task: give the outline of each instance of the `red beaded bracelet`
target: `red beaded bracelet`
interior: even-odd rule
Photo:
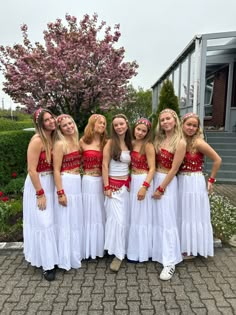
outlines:
[[[160,186],[158,186],[156,190],[157,191],[158,191],[162,194],[164,194],[165,190],[165,189]]]
[[[150,186],[150,184],[148,182],[144,181],[142,185],[143,186],[147,188],[151,187]]]
[[[216,182],[216,179],[212,177],[209,177],[208,182],[212,183],[212,184]]]
[[[44,191],[45,190],[41,189],[37,191],[36,192],[36,196],[40,196],[44,195]]]
[[[106,191],[110,190],[110,185],[106,185],[108,186],[104,186],[104,191]]]
[[[60,196],[64,195],[65,194],[64,189],[57,191],[57,195]]]

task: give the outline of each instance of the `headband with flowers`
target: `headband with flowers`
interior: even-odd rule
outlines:
[[[72,118],[68,115],[66,114],[62,114],[58,116],[56,120],[58,125],[60,125],[60,124],[62,121],[63,120],[67,118]]]
[[[169,113],[175,118],[177,118],[177,115],[175,111],[171,109],[167,108],[163,110],[160,112],[160,115],[164,113]]]
[[[199,119],[199,116],[197,114],[190,112],[191,113],[187,113],[182,117],[182,121],[184,121],[186,119],[191,117]]]
[[[112,121],[116,118],[122,118],[127,122],[125,123],[129,124],[129,122],[127,118],[124,114],[117,114],[113,116]]]
[[[97,119],[102,117],[102,115],[98,114],[93,114],[94,120],[98,120]]]
[[[135,126],[139,125],[140,124],[145,124],[148,128],[149,131],[151,127],[151,123],[148,119],[141,117],[143,118],[138,119],[135,124]]]
[[[34,120],[37,125],[38,123],[38,121],[39,117],[43,110],[43,108],[41,108],[37,109],[34,113]]]

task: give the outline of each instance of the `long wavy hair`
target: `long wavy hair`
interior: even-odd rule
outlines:
[[[142,144],[139,153],[141,155],[145,153],[145,148],[147,143],[151,143],[152,141],[152,134],[151,123],[148,119],[141,117],[143,118],[139,118],[135,123],[133,127],[132,132],[133,139],[135,139],[135,130],[138,125],[143,124],[147,127],[147,133],[142,141]]]
[[[63,145],[63,153],[65,153],[67,152],[68,144],[66,139],[62,131],[61,130],[61,125],[64,119],[68,118],[73,122],[75,131],[73,137],[72,135],[73,143],[74,145],[79,147],[79,134],[77,126],[74,120],[70,115],[66,114],[62,114],[58,116],[56,120],[57,124],[57,126],[56,130],[54,134],[53,140],[54,144],[56,141],[62,141]]]
[[[105,119],[105,123],[107,124],[105,116],[104,116],[100,114],[95,114],[91,115],[85,128],[83,137],[82,138],[83,142],[87,144],[91,144],[94,139],[94,134],[95,136],[94,130],[96,122],[98,121],[98,122],[103,118]],[[104,147],[106,143],[107,139],[107,133],[106,129],[105,129],[104,133],[100,135],[100,149],[102,150]]]
[[[118,114],[114,116],[113,115],[111,126],[111,138],[112,142],[111,151],[111,157],[116,161],[120,161],[120,156],[122,151],[120,145],[120,141],[119,137],[115,131],[114,128],[113,123],[114,119],[119,118],[123,118],[125,121],[127,125],[127,129],[124,140],[126,145],[131,152],[132,148],[132,141],[131,130],[127,117],[123,114]]]
[[[35,127],[36,135],[37,133],[40,137],[44,147],[46,154],[46,159],[48,163],[50,163],[52,158],[51,147],[51,142],[50,144],[45,133],[44,121],[44,117],[45,113],[49,113],[55,120],[56,122],[56,118],[50,110],[42,108],[40,108],[36,110],[33,115],[33,119]],[[55,132],[54,130],[51,135],[52,139]]]
[[[204,137],[202,129],[200,123],[200,119],[198,115],[194,113],[191,112],[186,114],[181,118],[181,126],[183,131],[183,124],[187,121],[187,120],[191,118],[195,118],[196,119],[198,123],[198,127],[196,132],[190,140],[189,141],[189,137],[186,136],[184,132],[183,133],[183,135],[186,141],[188,148],[191,152],[192,151],[194,150],[194,146],[195,140],[199,138],[203,139]]]
[[[182,129],[180,123],[180,121],[176,112],[171,109],[167,108],[162,111],[161,111],[158,119],[158,123],[156,128],[154,142],[154,146],[156,150],[156,152],[158,152],[161,146],[161,143],[166,139],[166,135],[165,131],[161,128],[160,118],[162,114],[166,113],[170,113],[174,119],[175,121],[174,132],[170,143],[169,144],[169,151],[173,153],[174,153],[179,142],[183,137]]]

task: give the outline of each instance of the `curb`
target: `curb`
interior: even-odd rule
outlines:
[[[1,249],[6,250],[14,250],[23,249],[23,242],[0,242],[0,251]],[[215,249],[217,247],[222,247],[222,243],[220,239],[214,239],[214,245]]]
[[[23,249],[23,242],[0,242],[0,251],[1,249],[8,250],[10,249],[11,250]]]

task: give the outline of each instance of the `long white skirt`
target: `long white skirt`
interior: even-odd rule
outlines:
[[[58,264],[58,254],[56,240],[55,220],[54,197],[54,191],[55,187],[52,174],[39,174],[40,181],[46,197],[46,210],[40,210],[37,206],[36,192],[29,175],[28,174],[24,185],[23,204],[23,226],[24,248],[24,253],[26,261],[30,262],[32,266],[41,267],[45,270],[53,269],[56,264]]]
[[[130,199],[130,223],[128,239],[128,246],[127,255],[128,259],[142,262],[144,261],[148,261],[152,254],[152,237],[153,211],[152,207],[153,203],[152,199],[153,189],[153,184],[150,186],[146,193],[145,199],[140,202],[137,198],[137,194],[146,178],[147,174],[131,174]]]
[[[55,217],[57,229],[57,240],[58,246],[59,262],[58,266],[63,269],[68,270],[72,268],[79,268],[81,265],[81,261],[84,256],[84,229],[83,222],[84,224],[83,211],[82,197],[81,190],[81,176],[79,175],[67,173],[63,173],[62,178],[62,186],[65,192],[67,199],[67,207],[62,206],[58,203],[56,195],[55,209],[56,207],[56,215]]]
[[[180,249],[180,243],[178,231],[177,220],[177,213],[178,199],[177,201],[178,194],[177,179],[178,178],[174,177],[167,187],[165,191],[160,200],[153,199],[153,241],[152,260],[157,261],[165,266],[171,265],[175,265],[182,261],[182,255]],[[156,172],[154,179],[154,188],[156,189],[162,182],[166,175],[166,174]]]
[[[122,186],[122,188],[116,192],[112,192],[112,198],[105,197],[105,210],[106,214],[105,235],[105,242],[104,249],[107,250],[110,255],[114,254],[118,258],[122,260],[125,256],[127,251],[128,231],[129,223],[129,193],[126,186]]]
[[[204,176],[198,173],[196,174],[191,173],[191,175],[178,175],[179,197],[179,207],[178,212],[181,247],[181,252],[196,256],[199,254],[205,257],[214,255],[213,234],[210,213],[210,206],[206,184]]]
[[[94,176],[84,175],[82,178],[82,189],[83,203],[84,219],[85,241],[85,257],[88,258],[90,257],[94,259],[98,256],[99,257],[103,257],[104,253],[105,224],[105,215],[104,200],[103,185],[102,176],[98,177]]]

